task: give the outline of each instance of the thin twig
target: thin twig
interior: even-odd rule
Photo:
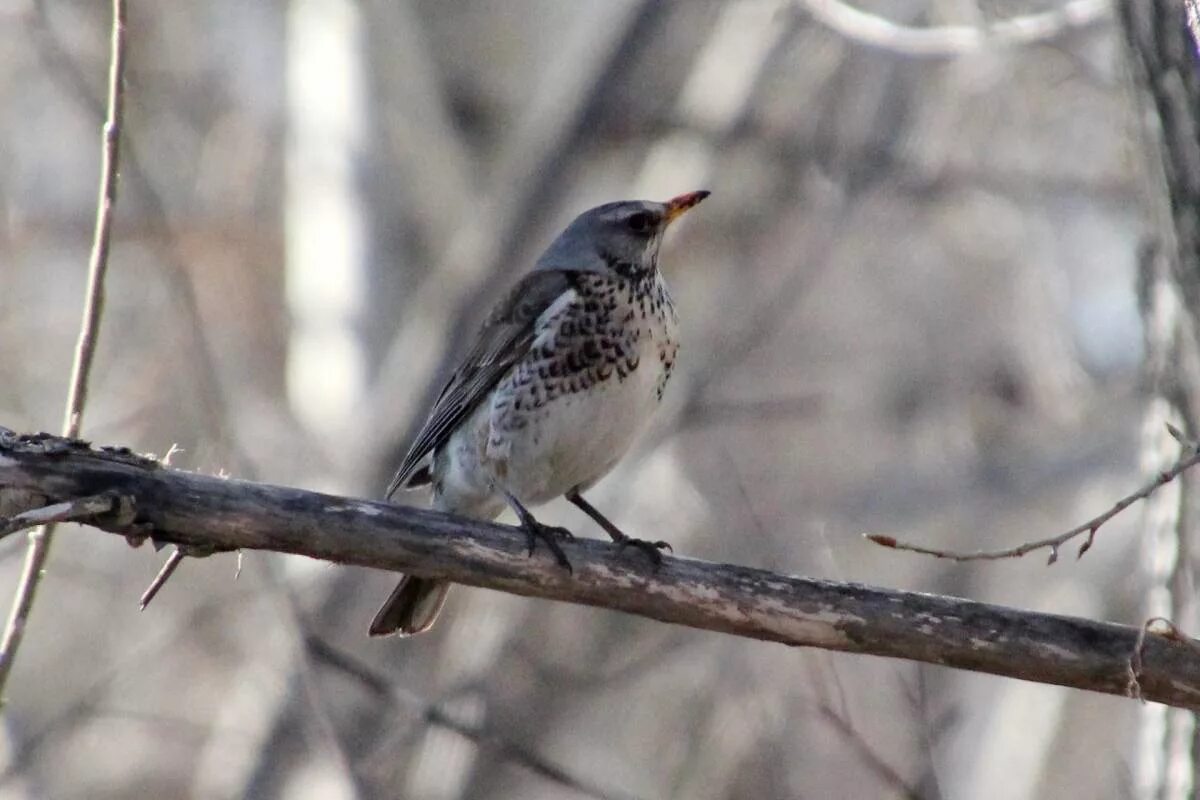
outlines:
[[[125,61],[126,0],[112,0],[111,55],[107,97],[108,115],[103,129],[101,174],[94,239],[89,261],[87,290],[72,372],[63,431],[67,438],[77,438],[80,432],[103,307],[104,284],[108,263],[114,209],[117,196],[120,133],[123,114],[123,85]],[[14,602],[0,642],[0,697],[3,692],[23,636],[53,539],[54,525],[49,524],[30,533],[27,554]]]
[[[1160,488],[1200,462],[1200,450],[1194,444],[1185,442],[1187,446],[1183,454],[1172,467],[1157,474],[1155,478],[1134,492],[1120,499],[1105,512],[1067,531],[1052,537],[1026,542],[1012,548],[990,551],[979,551],[968,553],[922,546],[900,541],[891,536],[876,534],[864,534],[864,538],[878,545],[892,549],[916,553],[959,562],[1018,558],[1036,550],[1048,549],[1050,553],[1047,564],[1054,564],[1057,560],[1060,547],[1069,541],[1086,534],[1086,538],[1079,548],[1077,557],[1081,557],[1091,548],[1100,527],[1134,503],[1147,498]],[[1184,441],[1178,430],[1168,424],[1168,429],[1177,440]]]
[[[954,25],[931,27],[907,26],[857,8],[842,0],[797,0],[799,6],[816,20],[845,38],[860,44],[904,56],[919,58],[952,58],[979,52],[986,47],[1028,45],[1051,40],[1068,31],[1087,27],[1108,17],[1112,10],[1110,0],[1071,0],[1058,8],[995,21],[982,26]]]
[[[80,498],[24,512],[5,520],[0,520],[0,539],[16,532],[37,526],[77,520],[112,511],[117,503],[116,495],[103,494]]]
[[[185,557],[184,549],[176,547],[155,577],[139,599],[139,609],[144,611],[166,582],[174,573]]]
[[[173,231],[175,225],[162,194],[139,158],[137,148],[128,131],[121,131],[120,172],[124,185],[134,190],[143,205],[143,217],[148,227],[166,230],[166,246],[159,239],[153,242],[170,294],[177,303],[171,310],[178,329],[188,331],[190,348],[184,358],[191,368],[189,373],[198,382],[197,405],[205,417],[204,423],[212,433],[209,441],[218,444],[217,458],[245,477],[253,477],[254,464],[235,437],[229,435],[229,403],[218,375],[214,355],[204,335],[199,305],[187,265],[182,262],[172,246],[177,237]],[[46,5],[49,0],[35,0],[32,33],[43,63],[59,86],[73,97],[91,115],[102,121],[107,114],[103,99],[93,96],[82,66],[75,61],[50,26]],[[170,450],[163,463],[169,463]]]
[[[354,678],[371,693],[418,712],[426,723],[448,729],[484,748],[490,748],[504,759],[525,768],[537,775],[581,794],[598,798],[629,797],[594,785],[526,748],[511,741],[483,727],[469,724],[456,719],[437,704],[426,701],[352,655],[314,636],[306,639],[308,652],[314,660]]]

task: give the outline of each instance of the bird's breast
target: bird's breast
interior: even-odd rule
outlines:
[[[529,354],[498,387],[492,406],[488,454],[503,461],[510,481],[523,482],[513,490],[531,502],[542,502],[578,486],[589,486],[609,471],[652,417],[672,372],[678,348],[678,324],[670,297],[660,280],[645,288],[597,279],[572,291],[574,296],[553,305],[539,322],[542,328]]]

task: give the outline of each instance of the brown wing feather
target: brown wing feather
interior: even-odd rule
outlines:
[[[399,487],[407,484],[428,454],[446,442],[454,430],[479,404],[509,369],[527,353],[536,335],[535,324],[541,313],[573,285],[571,273],[557,270],[538,270],[527,274],[494,309],[479,331],[464,361],[445,384],[428,417],[409,449],[384,496],[389,499]]]

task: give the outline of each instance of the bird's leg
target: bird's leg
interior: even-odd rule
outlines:
[[[633,538],[623,532],[592,505],[582,497],[578,490],[572,490],[566,494],[566,498],[590,517],[606,531],[617,545],[618,549],[623,549],[628,546],[634,547],[646,553],[656,568],[663,562],[660,550],[664,549],[674,551],[670,544],[663,540],[652,541]]]
[[[551,551],[557,562],[569,572],[573,572],[571,565],[559,544],[560,540],[570,541],[574,539],[573,534],[566,528],[546,525],[538,521],[526,507],[513,495],[507,491],[503,491],[504,495],[508,503],[517,515],[527,536],[529,555],[533,554],[537,540],[541,539]]]

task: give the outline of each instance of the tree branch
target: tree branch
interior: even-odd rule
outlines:
[[[816,20],[851,41],[904,56],[919,58],[953,58],[978,52],[989,46],[1012,46],[1033,44],[1052,40],[1065,32],[1089,26],[1107,18],[1111,12],[1110,0],[1069,0],[1059,8],[993,21],[982,26],[954,25],[931,27],[914,27],[900,24],[857,8],[843,0],[797,0],[799,6]]]
[[[1200,710],[1200,661],[1190,643],[1150,634],[1138,648],[1139,628],[1007,608],[960,599],[782,575],[746,567],[667,556],[657,572],[643,560],[596,540],[581,540],[563,545],[574,566],[573,574],[561,569],[544,551],[527,557],[525,536],[516,529],[407,507],[178,471],[123,449],[99,449],[45,434],[23,437],[0,428],[0,505],[11,512],[109,492],[132,499],[133,515],[102,515],[87,522],[109,532],[127,534],[131,523],[157,540],[209,550],[262,549],[415,574],[522,595],[609,608],[662,621],[767,641],[905,659],[1119,695],[1130,694],[1131,657],[1139,653],[1136,688],[1144,699]]]

